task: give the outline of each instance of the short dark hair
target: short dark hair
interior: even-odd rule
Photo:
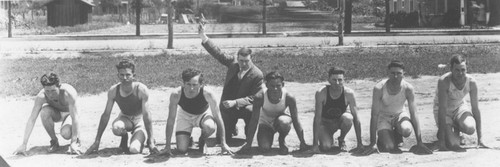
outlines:
[[[124,59],[122,59],[116,66],[117,70],[122,69],[130,68],[132,71],[132,73],[135,73],[135,62],[133,60],[126,58]]]
[[[405,68],[404,63],[401,61],[397,60],[393,60],[388,64],[387,68],[388,66],[388,70],[389,69],[393,67],[397,67],[400,68],[404,70]]]
[[[456,64],[462,64],[460,63],[466,62],[466,60],[464,56],[460,54],[453,54],[451,58],[450,59],[450,67],[453,68],[453,65]]]
[[[344,75],[345,74],[345,70],[343,68],[334,66],[335,67],[331,67],[328,72],[328,76],[334,75],[336,74],[340,74]]]
[[[251,54],[252,54],[252,50],[250,48],[246,47],[242,47],[241,50],[240,48],[237,54],[240,56],[246,57],[247,56]]]
[[[268,72],[270,73],[266,74],[265,79],[266,82],[268,82],[274,79],[280,79],[283,83],[284,79],[284,78],[279,72],[275,71],[271,71],[273,72]]]
[[[53,73],[49,73],[51,74],[45,74],[41,77],[40,81],[43,87],[44,86],[48,86],[57,85],[55,86],[60,87],[60,80],[57,74]]]
[[[194,77],[199,75],[199,83],[202,84],[203,82],[203,75],[200,70],[189,68],[185,70],[182,73],[182,78],[183,82],[189,82],[189,80],[190,80]]]

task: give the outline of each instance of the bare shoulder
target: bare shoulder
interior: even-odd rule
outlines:
[[[477,82],[477,80],[472,76],[468,74],[466,76],[469,80],[471,84],[476,84]]]
[[[113,85],[109,88],[108,93],[108,98],[114,98],[116,94],[117,88],[119,84],[120,83],[118,83]]]
[[[60,89],[65,90],[67,96],[68,95],[74,97],[76,97],[77,96],[77,92],[75,88],[71,85],[64,83],[62,83]]]
[[[317,93],[315,94],[325,94],[326,96],[327,86],[323,86],[315,92]]]
[[[295,96],[289,92],[287,90],[285,96],[285,97],[288,102],[290,100],[295,101]]]
[[[144,84],[140,82],[136,82],[138,88],[140,93],[142,92],[143,93],[147,93],[148,89],[149,90],[147,86]]]
[[[344,86],[344,91],[345,95],[352,96],[355,94],[355,91],[352,89],[348,87]]]
[[[374,91],[381,91],[387,80],[388,79],[383,79],[385,80],[379,81],[378,84],[377,82],[373,88]]]
[[[182,87],[178,87],[174,89],[170,95],[171,100],[172,98],[179,99],[181,95],[182,92],[180,91],[182,91]]]

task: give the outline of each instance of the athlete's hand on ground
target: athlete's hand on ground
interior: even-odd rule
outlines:
[[[85,151],[84,155],[88,155],[98,151],[99,145],[98,141],[97,143],[96,141],[94,144],[90,146],[86,152]]]
[[[152,148],[150,145],[149,149],[150,151],[150,155],[155,155],[160,153],[160,151],[156,148],[158,147],[153,146]]]
[[[236,153],[238,154],[242,154],[246,155],[250,153],[251,148],[251,144],[246,144]]]
[[[449,151],[449,147],[448,149],[444,141],[438,141],[437,146],[437,150],[440,151]]]
[[[300,149],[298,150],[303,151],[304,151],[308,149],[310,146],[305,143],[306,142],[301,142],[300,145]]]
[[[159,151],[159,155],[172,157],[173,155],[173,153],[172,153],[170,148],[166,149],[168,148],[166,148],[160,152]]]
[[[365,146],[361,145],[358,145],[357,147],[349,151],[349,152],[353,154],[358,155],[363,153],[365,149]]]
[[[478,144],[477,144],[476,148],[491,148],[487,146],[481,141],[483,140],[478,140]]]
[[[234,100],[226,100],[222,102],[224,103],[223,104],[225,108],[231,108],[235,106],[236,106],[236,101]]]
[[[76,142],[72,142],[66,153],[71,154],[76,153],[74,154],[80,155],[82,154],[81,147],[80,149],[80,144]]]
[[[221,154],[224,155],[234,155],[233,151],[231,151],[230,147],[226,144],[222,144],[221,149]]]
[[[306,153],[315,154],[320,153],[319,146],[315,145],[317,146],[313,145],[311,149],[306,151]]]
[[[419,144],[412,146],[409,151],[415,153],[413,154],[422,155],[431,154],[433,153],[432,150],[425,146],[424,144],[420,143]]]
[[[13,154],[15,155],[19,155],[20,154],[26,156],[27,156],[26,147],[27,146],[23,144],[17,148],[16,151],[15,150]]]
[[[378,148],[374,145],[373,146],[369,146],[365,149],[364,150],[361,154],[362,155],[366,155],[364,156],[369,155],[375,153],[379,153],[379,152]]]

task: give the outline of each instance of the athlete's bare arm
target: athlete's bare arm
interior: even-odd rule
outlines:
[[[160,152],[160,155],[166,155],[170,156],[173,155],[171,151],[171,141],[175,123],[176,119],[178,103],[179,103],[181,95],[182,87],[178,87],[175,91],[171,93],[170,98],[168,115],[166,129],[165,131],[166,135],[166,144],[165,149]]]
[[[103,114],[101,116],[95,141],[92,146],[90,146],[88,150],[84,153],[87,155],[97,151],[99,148],[100,141],[103,133],[109,121],[111,112],[115,101],[114,99],[115,99],[117,89],[116,88],[118,84],[117,85],[113,85],[108,92],[108,96],[105,109]]]
[[[203,88],[203,94],[209,105],[213,115],[217,124],[218,130],[220,130],[220,133],[222,154],[233,154],[233,152],[232,152],[227,144],[225,136],[225,129],[223,120],[214,94],[210,90],[205,88],[204,90]]]
[[[311,151],[314,153],[319,153],[319,131],[322,115],[323,106],[326,102],[326,97],[328,89],[325,85],[324,87],[317,91],[315,95],[315,112],[313,124],[313,142]]]
[[[405,95],[407,99],[409,111],[410,112],[411,120],[415,133],[417,144],[416,146],[412,147],[411,151],[415,153],[416,154],[432,154],[432,151],[423,144],[421,137],[421,132],[419,126],[419,121],[418,117],[416,113],[416,107],[415,98],[414,87],[411,85],[409,83],[405,91]]]
[[[374,153],[378,153],[378,149],[376,145],[377,139],[377,128],[378,120],[380,109],[382,105],[381,98],[382,100],[382,88],[384,83],[380,82],[375,86],[373,90],[372,103],[371,113],[370,126],[370,144],[367,149],[363,151],[362,155],[368,155]]]
[[[448,99],[447,93],[447,89],[448,89],[450,85],[449,76],[451,75],[446,75],[448,76],[442,77],[438,80],[438,124],[439,122],[438,129],[439,129],[438,140],[439,150],[444,151],[448,150],[447,146],[446,145],[446,135],[447,128],[449,128],[446,124],[446,120],[447,102],[447,97]]]
[[[246,136],[246,144],[237,152],[241,154],[246,154],[250,150],[253,140],[254,136],[258,126],[260,115],[261,109],[263,105],[264,101],[264,94],[265,96],[264,90],[261,90],[261,91],[257,93],[254,99],[254,103],[252,109],[253,110],[252,113],[251,119],[249,125],[248,131],[248,136]]]
[[[482,139],[482,135],[481,118],[481,114],[478,105],[478,90],[477,83],[475,79],[471,78],[470,81],[470,94],[469,92],[470,97],[473,116],[476,122],[476,131],[478,140],[478,144],[477,147],[480,148],[489,148],[483,143]]]
[[[357,146],[354,150],[350,151],[356,154],[357,154],[362,152],[364,147],[362,141],[361,135],[361,131],[360,122],[357,113],[357,106],[355,96],[355,92],[351,89],[347,87],[344,87],[345,97],[347,103],[350,109],[351,113],[353,117],[353,121],[354,127],[355,132],[357,141]]]
[[[146,142],[150,150],[150,154],[155,154],[159,153],[159,152],[156,147],[154,141],[154,137],[152,127],[152,117],[149,109],[149,105],[148,101],[149,99],[149,95],[147,86],[141,83],[137,83],[139,84],[138,90],[139,89],[138,95],[139,97],[142,101],[142,109],[143,119],[146,131],[148,137]]]
[[[26,147],[31,134],[35,123],[37,118],[44,103],[46,103],[46,102],[44,94],[44,90],[42,89],[37,95],[35,98],[34,105],[32,109],[32,111],[26,125],[24,133],[23,141],[21,145],[16,150],[13,154],[21,154],[26,156],[27,155],[26,151]]]
[[[79,147],[79,116],[76,102],[78,97],[76,89],[70,85],[66,84],[61,84],[61,89],[65,90],[65,92],[64,99],[67,101],[72,122],[71,129],[72,133],[71,142],[69,150],[70,153],[75,153],[79,155],[81,154],[81,151]]]
[[[303,150],[307,148],[307,145],[304,139],[304,132],[300,122],[298,118],[298,113],[297,109],[296,100],[294,96],[287,92],[286,93],[286,105],[288,108],[290,112],[292,120],[293,125],[297,135],[300,142],[300,149]]]

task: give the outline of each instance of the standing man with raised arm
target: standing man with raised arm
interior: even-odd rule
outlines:
[[[313,127],[313,146],[311,150],[314,153],[318,153],[321,151],[328,151],[332,149],[334,141],[333,136],[336,131],[340,129],[340,135],[338,138],[338,143],[341,151],[347,151],[347,147],[345,143],[345,137],[353,125],[355,130],[357,142],[357,147],[352,151],[357,152],[362,150],[363,146],[361,138],[361,132],[360,123],[357,114],[357,109],[354,91],[351,89],[343,85],[345,72],[342,68],[336,67],[331,67],[328,72],[328,79],[329,85],[323,87],[315,93],[315,113]],[[347,108],[349,105],[350,112],[347,112]]]
[[[183,71],[182,74],[183,85],[175,90],[170,97],[169,111],[166,128],[166,148],[159,154],[166,155],[172,155],[170,145],[175,122],[177,124],[176,129],[176,139],[177,149],[181,154],[185,154],[187,152],[193,127],[201,127],[201,135],[198,142],[199,150],[204,154],[206,150],[205,140],[216,131],[217,127],[223,132],[219,133],[222,140],[221,143],[222,154],[233,154],[226,142],[224,133],[225,129],[223,123],[214,93],[204,87],[203,81],[204,79],[201,71],[189,68]],[[210,106],[211,112],[207,111]]]
[[[22,145],[13,153],[16,154],[21,154],[26,156],[26,146],[37,118],[39,114],[41,114],[40,118],[44,127],[51,139],[50,142],[49,152],[55,152],[59,147],[59,143],[54,128],[54,124],[57,122],[62,122],[61,125],[60,133],[63,138],[67,140],[71,139],[71,143],[67,152],[72,153],[81,154],[79,136],[79,119],[76,102],[77,98],[77,92],[73,86],[64,83],[60,83],[59,77],[53,73],[48,74],[44,74],[40,80],[43,87],[35,98],[35,102],[30,116],[27,122]],[[72,119],[67,120],[68,116]]]
[[[285,143],[285,139],[291,129],[291,125],[293,124],[300,143],[300,150],[304,150],[307,146],[304,139],[304,135],[302,127],[298,118],[297,106],[295,97],[288,92],[284,87],[284,78],[279,72],[271,72],[266,75],[265,80],[266,89],[258,92],[254,100],[254,105],[249,130],[249,135],[245,137],[247,141],[245,146],[243,146],[239,153],[247,153],[251,147],[256,129],[258,128],[257,139],[260,151],[265,152],[270,151],[275,133],[278,132],[279,136],[278,140],[280,149],[279,150],[279,154],[288,154],[288,148]],[[286,112],[287,107],[289,112]]]
[[[236,129],[236,124],[239,118],[245,119],[245,133],[248,137],[248,127],[252,113],[252,106],[254,99],[254,95],[262,89],[263,79],[263,74],[260,69],[253,64],[252,59],[252,50],[246,47],[241,48],[236,55],[228,55],[222,52],[205,34],[205,28],[203,24],[199,24],[199,33],[203,46],[207,51],[212,56],[222,64],[227,67],[226,75],[222,94],[220,107],[222,118],[224,121],[226,140],[230,141],[232,138],[232,134]]]
[[[414,130],[417,144],[410,149],[410,151],[416,154],[432,154],[432,151],[424,145],[422,141],[416,109],[414,87],[403,79],[405,66],[401,61],[394,60],[389,63],[387,70],[389,79],[378,82],[373,90],[372,108],[371,112],[370,131],[370,144],[366,150],[361,154],[368,155],[379,151],[388,152],[401,152],[399,144],[403,142],[402,137],[409,137],[412,132],[412,126]],[[409,114],[404,111],[405,102],[408,102]]]
[[[151,154],[159,153],[154,144],[152,125],[152,118],[149,110],[148,101],[149,96],[147,86],[140,82],[135,81],[135,63],[129,59],[122,59],[116,66],[118,72],[117,76],[120,80],[120,83],[113,85],[108,92],[108,98],[104,112],[102,115],[100,120],[96,137],[94,144],[87,150],[85,154],[89,154],[95,152],[99,149],[101,138],[110,118],[111,112],[115,102],[116,102],[121,111],[118,117],[112,122],[112,131],[117,136],[121,136],[120,148],[125,152],[134,154],[141,153],[143,149],[146,140]],[[130,147],[128,144],[128,132],[131,132],[132,136],[130,140]]]
[[[488,148],[484,144],[482,140],[481,115],[478,105],[478,90],[477,81],[471,76],[467,74],[467,63],[465,57],[456,53],[450,60],[450,71],[440,77],[434,102],[434,114],[436,122],[438,126],[438,143],[439,149],[443,151],[448,150],[461,150],[459,133],[462,132],[471,136],[475,131],[477,134],[477,147]],[[466,95],[470,96],[470,106],[465,100]]]

